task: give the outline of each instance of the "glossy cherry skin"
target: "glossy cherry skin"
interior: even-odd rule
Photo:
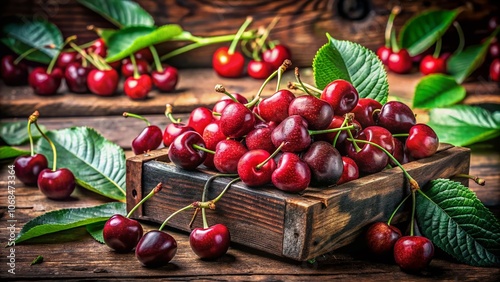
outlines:
[[[304,191],[309,185],[311,178],[311,172],[309,166],[305,162],[300,159],[298,155],[288,152],[284,152],[279,160],[276,168],[272,174],[272,182],[275,187],[283,191],[293,193],[298,193]]]
[[[117,252],[122,253],[130,252],[134,249],[141,238],[143,234],[143,229],[141,224],[135,220],[131,219],[119,214],[115,214],[107,220],[104,226],[103,231],[103,236],[105,244],[109,247]]]
[[[75,62],[79,62],[80,58],[80,57],[79,53],[75,52],[61,52],[58,57],[56,62],[56,66],[64,71],[69,64]]]
[[[446,73],[446,60],[443,58],[439,57],[437,58],[431,55],[428,55],[424,57],[420,63],[420,72],[424,75],[439,73]]]
[[[141,239],[138,243],[135,251],[136,257],[143,266],[150,267],[158,267],[167,265],[171,261],[175,255],[177,251],[177,243],[175,239],[170,235],[164,232],[157,230],[153,230],[146,233]]]
[[[378,48],[376,52],[377,55],[384,65],[387,65],[388,63],[389,57],[392,53],[392,49],[390,47],[382,46]]]
[[[212,59],[212,66],[215,71],[219,76],[229,78],[236,78],[242,76],[244,70],[245,60],[244,56],[239,52],[235,51],[234,53],[230,54],[228,52],[230,47],[220,47],[214,52]]]
[[[307,148],[311,144],[312,140],[307,128],[308,128],[307,122],[301,116],[297,115],[293,115],[288,117],[284,120],[275,128],[271,134],[271,139],[275,147],[279,147],[284,141],[286,143],[282,146],[281,151],[286,152],[299,152]]]
[[[214,119],[220,120],[220,114],[226,106],[230,104],[235,102],[229,96],[225,95],[223,96],[222,96],[218,102],[216,102],[212,110]],[[244,104],[248,103],[248,102],[247,98],[242,95],[238,93],[232,93],[232,95],[239,103]]]
[[[273,71],[273,66],[265,61],[260,61],[252,60],[248,63],[247,68],[247,72],[249,76],[255,79],[265,79],[271,75]]]
[[[7,55],[2,57],[0,71],[5,84],[11,86],[26,85],[28,82],[28,69],[27,65],[23,62],[19,62],[18,64],[14,64],[15,58],[11,55]]]
[[[397,138],[393,138],[395,147],[394,148],[393,154],[392,154],[400,164],[404,164],[409,162],[410,158],[408,153],[405,147],[405,144]],[[392,166],[397,166],[397,165],[391,158],[388,163]]]
[[[38,67],[33,69],[28,78],[29,84],[33,89],[36,94],[44,96],[56,94],[61,84],[62,79],[63,75],[62,70],[58,68],[54,68],[49,75],[44,67]]]
[[[258,112],[261,117],[268,122],[272,121],[278,123],[279,123],[289,116],[288,111],[290,103],[295,99],[295,95],[290,91],[286,89],[281,89],[269,97],[263,99],[257,106]]]
[[[376,100],[369,98],[360,98],[356,106],[352,111],[354,115],[355,120],[364,128],[371,126],[376,125],[376,122],[378,114],[376,112],[382,108],[382,104]]]
[[[276,146],[272,143],[271,136],[272,132],[277,125],[273,121],[268,123],[260,123],[256,124],[255,128],[251,131],[245,136],[245,144],[249,150],[259,149],[263,149],[271,154],[276,150]]]
[[[154,60],[153,56],[149,47],[148,47],[141,49],[134,53],[134,57],[139,60],[144,60],[151,64]]]
[[[435,154],[439,146],[439,139],[437,135],[433,129],[427,125],[419,123],[410,128],[408,139],[407,137],[405,144],[406,149],[410,156],[416,159],[426,158]]]
[[[37,183],[40,191],[47,197],[54,200],[64,200],[68,198],[74,190],[76,185],[75,178],[72,172],[65,168],[57,169],[55,172],[48,168],[41,171],[38,177]]]
[[[383,105],[379,113],[378,118],[377,124],[387,129],[392,133],[408,133],[411,127],[416,124],[416,120],[415,115],[409,106],[401,102],[397,101],[390,101]]]
[[[266,160],[271,154],[267,151],[260,149],[256,150],[251,150],[244,154],[240,159],[238,163],[238,174],[242,182],[248,186],[261,186],[267,184],[271,182],[271,176],[273,172],[276,168],[276,163],[274,159],[271,159],[260,168],[257,170],[257,166]]]
[[[98,38],[93,42],[91,46],[89,46],[86,50],[87,53],[94,53],[98,55],[103,58],[105,58],[107,54],[107,47],[103,39],[102,38]]]
[[[407,50],[406,49],[402,49],[398,52],[394,52],[389,56],[387,65],[389,69],[390,70],[396,73],[401,74],[409,73],[412,67],[412,59]]]
[[[397,240],[402,237],[401,231],[396,227],[388,224],[384,222],[376,222],[370,226],[365,235],[365,239],[367,246],[371,253],[376,255],[383,256],[393,255],[394,246]]]
[[[16,177],[22,182],[27,185],[33,185],[37,184],[38,177],[40,172],[48,167],[48,162],[46,158],[43,154],[35,154],[32,156],[20,156],[15,159],[14,164],[14,169]]]
[[[163,135],[163,143],[165,147],[169,147],[170,145],[176,137],[183,133],[187,131],[194,131],[193,127],[188,126],[184,123],[170,123],[165,129]]]
[[[229,139],[227,140],[223,140],[218,143],[215,150],[214,159],[214,163],[215,167],[219,172],[224,173],[237,173],[237,167],[239,159],[249,150],[240,142],[233,140]]]
[[[214,119],[211,110],[205,107],[197,107],[191,112],[188,120],[187,125],[193,128],[197,132],[201,135],[203,132],[206,126],[211,123]]]
[[[85,93],[89,91],[87,83],[87,77],[91,70],[92,69],[88,67],[84,67],[78,62],[70,62],[66,67],[64,72],[64,76],[66,84],[71,92],[78,93]]]
[[[311,184],[315,187],[324,187],[336,184],[342,175],[343,169],[343,165],[342,158],[338,150],[331,145],[331,144],[324,141],[315,141],[301,157],[304,162],[307,163],[311,171]]]
[[[354,180],[359,178],[359,169],[355,161],[352,159],[346,156],[342,156],[343,167],[343,171],[341,176],[337,184],[338,185]]]
[[[265,50],[262,54],[262,59],[266,62],[271,64],[272,65],[272,69],[273,71],[278,69],[286,59],[291,59],[291,52],[285,45],[279,44],[273,47],[273,48]]]
[[[121,74],[126,78],[130,77],[134,75],[134,67],[132,61],[128,58],[127,58],[123,60],[121,67]],[[139,74],[148,74],[149,72],[149,64],[147,61],[143,60],[136,59],[136,63],[137,69]]]
[[[117,88],[119,80],[119,76],[117,71],[113,69],[107,70],[102,70],[94,69],[89,72],[87,79],[87,86],[91,92],[100,96],[110,96],[114,94]]]
[[[328,102],[310,95],[304,95],[291,100],[288,111],[289,116],[298,115],[305,119],[308,125],[308,129],[317,130],[325,129],[330,123],[334,115],[334,111],[332,107]]]
[[[221,113],[220,124],[222,131],[227,137],[232,138],[239,138],[244,136],[254,128],[255,122],[255,117],[253,113],[244,105],[240,103],[231,103],[225,107]]]
[[[168,155],[170,160],[176,165],[184,169],[188,170],[192,170],[196,168],[201,164],[202,164],[206,157],[207,152],[200,150],[196,149],[192,146],[195,144],[201,147],[206,147],[203,139],[201,135],[195,131],[187,131],[178,136],[171,144],[169,148]]]
[[[215,151],[217,144],[221,141],[226,139],[227,137],[223,134],[218,120],[214,120],[214,121],[207,125],[204,130],[202,136],[205,143],[207,149]],[[215,168],[214,159],[214,154],[208,154],[203,164],[210,168]]]
[[[158,148],[162,142],[163,138],[162,139],[163,135],[161,130],[158,126],[154,125],[150,125],[143,129],[137,137],[133,139],[132,144],[132,149],[136,155],[145,153]]]
[[[227,253],[228,248],[229,249],[231,238],[229,230],[225,225],[221,224],[216,224],[207,228],[196,228],[191,231],[189,238],[191,248],[195,254],[199,257],[203,259],[215,259],[220,257]]]
[[[138,78],[132,77],[134,76],[129,77],[125,80],[123,88],[124,92],[130,99],[135,100],[142,100],[146,99],[152,87],[152,81],[150,76],[146,74],[142,74]]]
[[[351,83],[345,80],[338,79],[329,83],[323,90],[319,98],[329,103],[332,107],[335,115],[341,116],[349,112],[354,109],[357,104],[359,99],[359,95],[357,91]]]
[[[403,270],[411,272],[416,272],[420,271],[424,269],[428,266],[432,259],[434,255],[434,246],[432,242],[428,239],[424,237],[420,236],[404,236],[397,240],[394,246],[394,257],[395,261]]]
[[[492,81],[499,82],[500,82],[500,58],[496,58],[498,59],[495,59],[491,62],[489,71],[489,75]]]
[[[155,70],[151,72],[151,76],[153,81],[153,85],[158,89],[161,91],[165,92],[169,92],[174,91],[179,81],[179,77],[177,68],[171,66],[163,65],[163,71],[159,72],[160,71]]]

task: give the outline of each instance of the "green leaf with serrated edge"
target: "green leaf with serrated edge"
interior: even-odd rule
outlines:
[[[439,137],[441,142],[448,143],[458,146],[465,146],[492,139],[500,135],[500,116],[499,111],[492,112],[477,106],[457,105],[445,108],[439,108],[431,109],[429,113],[429,121],[427,124],[432,127]]]
[[[462,83],[466,79],[478,68],[484,63],[488,50],[489,46],[499,32],[500,28],[498,28],[481,44],[477,45],[473,45],[466,48],[461,52],[457,54],[452,55],[447,61],[447,68],[448,72],[454,77],[458,83]]]
[[[466,94],[465,88],[457,83],[454,77],[442,74],[432,74],[424,77],[417,84],[413,100],[413,107],[427,109],[450,106],[459,102],[465,98]]]
[[[499,264],[500,260],[494,253],[500,252],[500,224],[495,217],[468,188],[459,183],[446,179],[438,179],[429,182],[425,192],[426,197],[417,192],[416,214],[419,227],[424,236],[430,239],[435,245],[449,254],[459,261],[473,266],[490,266]]]
[[[87,232],[98,242],[102,244],[104,244],[103,231],[104,226],[106,222],[107,221],[101,221],[103,222],[98,222],[87,225],[86,228]]]
[[[108,0],[104,1],[100,0],[76,0],[81,4],[94,11],[118,27],[121,28],[129,26],[154,26],[154,18],[136,2],[125,0]]]
[[[10,49],[18,55],[24,54],[31,49],[33,49],[31,47],[19,41],[14,38],[8,37],[10,38],[1,38],[0,41]],[[38,50],[31,52],[22,60],[27,60],[41,63],[45,64],[49,64],[51,60],[49,56]]]
[[[409,19],[402,28],[399,35],[399,47],[407,49],[408,53],[412,56],[417,55],[425,51],[433,45],[450,27],[460,12],[459,8],[454,10],[438,10],[423,12]]]
[[[27,127],[28,121],[20,121],[18,122],[14,122],[0,123],[0,137],[6,144],[11,145],[21,145],[29,143],[29,139]],[[33,124],[31,127],[31,131],[33,139],[36,140],[41,137],[39,132]],[[39,125],[40,129],[44,132],[48,131],[43,125]]]
[[[38,48],[38,50],[46,55],[50,58],[53,58],[59,54],[57,49],[63,46],[63,38],[61,33],[57,26],[49,22],[41,20],[25,20],[10,22],[4,25],[3,32],[9,37],[11,37],[31,48]],[[55,49],[44,47],[52,44],[58,48]]]
[[[52,140],[55,145],[57,153],[57,168],[69,168],[75,176],[77,184],[89,190],[115,200],[125,200],[125,155],[122,148],[106,139],[92,128],[84,127],[74,127],[55,131],[51,131],[47,132],[47,136]],[[49,162],[49,167],[52,166],[53,153],[51,148],[46,140],[42,138],[37,143],[37,152],[45,154]]]
[[[107,43],[108,47],[108,55],[106,59],[107,62],[113,62],[124,58],[144,48],[169,40],[182,33],[182,29],[179,25],[169,24],[157,28],[143,27],[128,27],[116,32],[110,36]]]
[[[365,98],[371,98],[376,100],[383,104],[386,103],[388,95],[388,84],[387,75],[384,66],[375,53],[368,49],[358,44],[349,41],[337,40],[327,35],[329,42],[323,46],[317,51],[312,64],[315,83],[318,88],[323,89],[332,81],[338,79],[343,79],[351,82],[358,92],[360,97]]]
[[[21,156],[30,155],[31,152],[30,151],[22,150],[12,147],[6,146],[0,146],[0,160],[4,160],[19,157],[17,156]]]
[[[71,208],[51,211],[32,219],[24,225],[17,237],[15,243],[17,244],[33,238],[53,233],[99,222],[106,222],[113,214],[126,214],[126,204],[121,202],[113,202],[93,207],[79,208]]]

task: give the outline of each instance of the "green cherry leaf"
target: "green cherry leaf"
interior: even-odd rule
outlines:
[[[455,104],[464,99],[466,95],[466,91],[464,87],[458,84],[455,80],[455,78],[448,75],[440,74],[432,74],[424,77],[420,80],[416,87],[413,102],[413,108],[419,108],[428,109],[440,107],[444,107]]]
[[[107,221],[100,221],[102,222],[97,222],[87,225],[86,228],[87,232],[98,242],[102,244],[104,244],[103,231],[104,226],[106,222]]]
[[[41,236],[61,231],[83,226],[87,226],[91,224],[107,221],[112,215],[119,214],[126,215],[126,204],[121,202],[111,202],[99,206],[82,208],[71,208],[52,211],[32,219],[24,225],[15,241],[16,245],[27,240]]]
[[[359,44],[348,41],[338,40],[331,37],[327,34],[329,42],[320,48],[316,54],[312,64],[315,83],[318,88],[323,89],[332,81],[338,79],[343,79],[349,81],[355,87],[359,94],[360,98],[371,98],[376,100],[383,104],[387,102],[388,92],[388,84],[386,71],[382,63],[375,53]]]
[[[118,27],[121,28],[129,26],[147,26],[151,27],[154,26],[154,18],[147,12],[137,3],[133,1],[113,0],[108,0],[104,1],[100,0],[76,0],[81,4],[97,13]]]
[[[169,24],[157,28],[147,27],[127,27],[116,32],[110,35],[107,42],[108,48],[108,55],[106,59],[107,62],[113,62],[127,57],[135,52],[147,47],[169,40],[182,33],[182,29],[179,25],[173,24]]]
[[[416,215],[419,227],[424,236],[428,238],[437,246],[452,256],[460,262],[475,266],[491,266],[500,264],[500,260],[497,256],[500,252],[500,223],[495,217],[468,188],[457,182],[446,179],[438,179],[429,182],[424,192],[417,193]]]
[[[17,122],[0,123],[0,137],[6,144],[11,145],[23,145],[29,142],[29,138],[27,128],[28,121],[20,121]],[[31,126],[31,131],[33,139],[36,140],[42,136],[40,134],[34,125]],[[39,125],[40,129],[44,132],[48,131],[43,125]]]
[[[22,42],[11,37],[1,38],[0,41],[11,50],[18,55],[24,54],[32,49],[29,45],[25,44]],[[37,62],[44,64],[49,64],[51,60],[51,57],[41,51],[37,50],[32,52],[31,52],[26,56],[25,56],[23,60],[27,60]]]
[[[458,146],[467,146],[472,144],[489,140],[494,138],[500,135],[500,111],[492,112],[477,106],[459,105],[455,105],[450,107],[431,109],[429,113],[429,121],[427,124],[432,127],[439,137],[441,142],[448,143]]]
[[[57,168],[69,168],[75,176],[77,184],[89,190],[109,198],[116,200],[125,200],[125,155],[122,148],[106,139],[92,128],[84,127],[74,127],[55,131],[48,131],[47,135],[55,145],[57,153]],[[53,155],[51,147],[45,139],[41,137],[37,144],[37,152],[42,153],[46,156],[49,162],[49,166],[52,166]]]
[[[63,44],[63,38],[61,33],[57,26],[49,22],[41,20],[20,20],[16,21],[10,22],[3,26],[3,31],[7,36],[16,40],[22,43],[22,50],[26,49],[36,48],[48,57],[50,63],[50,59],[58,55],[58,48],[61,48]],[[57,47],[56,49],[47,48],[44,47],[52,44]],[[44,64],[46,62],[46,57],[40,57]],[[16,52],[16,49],[12,50]]]
[[[19,156],[24,156],[29,155],[32,153],[29,151],[23,150],[12,147],[6,146],[0,146],[0,160],[5,160],[18,157]]]
[[[400,48],[405,48],[412,57],[425,51],[433,45],[451,26],[461,10],[459,8],[454,10],[434,10],[420,13],[408,20],[402,28],[399,35],[399,44]]]

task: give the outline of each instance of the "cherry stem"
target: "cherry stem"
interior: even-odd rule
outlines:
[[[329,133],[337,132],[345,130],[356,129],[356,126],[354,125],[348,125],[348,126],[336,128],[331,129],[319,130],[308,130],[309,135],[315,135]]]
[[[132,53],[130,56],[131,63],[132,61],[133,69],[133,78],[135,79],[139,79],[140,75],[139,74],[136,60],[134,55]]]
[[[415,219],[416,201],[416,195],[415,190],[413,190],[411,191],[412,201],[412,210],[411,214],[410,231],[410,236],[413,236],[414,234],[414,225]]]
[[[457,32],[459,39],[459,43],[456,50],[455,49],[454,54],[458,54],[462,52],[463,49],[465,44],[465,40],[463,31],[460,25],[457,21],[453,21],[455,22],[453,24]]]
[[[58,58],[60,55],[64,47],[64,46],[68,44],[76,39],[76,36],[74,35],[69,37],[68,37],[60,48],[58,48],[58,51],[56,56],[54,56],[48,66],[47,70],[47,74],[51,74],[52,71]],[[53,48],[54,46],[50,47]]]
[[[257,40],[258,50],[260,51],[265,46],[265,42],[269,36],[269,35],[271,31],[276,25],[280,19],[281,18],[277,16],[273,18],[273,19],[267,27],[261,37]]]
[[[31,118],[28,119],[27,130],[30,143],[30,146],[31,156],[34,156],[34,144],[32,135],[31,130],[31,126],[32,122]]]
[[[399,6],[394,6],[391,11],[391,13],[389,16],[385,31],[385,46],[387,47],[391,47],[391,39],[393,31],[394,21],[396,16],[400,13],[401,9],[401,7]]]
[[[217,174],[210,177],[205,184],[204,187],[202,195],[202,202],[205,202],[206,196],[206,191],[208,190],[209,186],[214,179],[218,177],[220,177],[229,176],[227,177],[237,176],[237,174]],[[223,190],[215,199],[211,201],[214,204],[221,199],[224,194],[231,185],[236,182],[240,180],[239,176],[228,183]],[[202,207],[202,212],[203,228],[206,228],[205,229],[209,227],[208,223],[206,219],[206,209]]]
[[[19,63],[26,57],[32,53],[40,49],[39,47],[34,47],[30,49],[23,53],[15,59],[13,63],[16,65]]]
[[[157,72],[163,73],[162,72],[164,71],[160,58],[156,49],[152,44],[149,48],[153,57],[154,62]]]
[[[437,40],[435,48],[433,55],[434,58],[438,58],[440,54],[442,46],[442,41],[441,37]]]
[[[348,140],[352,141],[352,143],[356,151],[356,152],[360,152],[361,150],[361,149],[357,143],[356,141],[357,141],[352,134],[352,133],[349,129],[347,132],[350,138],[350,140],[348,137]]]
[[[198,150],[200,150],[211,154],[215,154],[215,151],[208,149],[204,147],[200,146],[196,144],[193,144],[192,147]]]
[[[228,50],[228,54],[231,55],[235,52],[236,47],[242,35],[246,29],[250,24],[253,20],[253,18],[249,16],[248,16],[240,27],[235,36]]]
[[[235,96],[228,92],[222,84],[216,84],[215,87],[215,91],[219,93],[225,94],[227,96],[232,100],[237,103],[240,103],[236,98]]]
[[[139,119],[144,121],[148,124],[146,125],[149,126],[151,125],[149,121],[144,117],[139,115],[127,112],[122,113],[123,117],[128,118],[126,117],[131,117]]]
[[[300,83],[294,82],[290,82],[288,86],[291,89],[297,89],[309,94],[308,90],[312,91],[317,93],[319,95],[312,95],[318,97],[322,92],[322,90],[315,87],[311,85],[304,82]]]
[[[175,119],[173,116],[172,111],[173,113],[173,108],[171,104],[166,104],[165,116],[169,118],[172,123],[180,123],[181,121],[181,119]]]
[[[453,176],[459,178],[467,178],[472,180],[477,184],[483,186],[485,185],[485,180],[477,176],[475,176],[467,174],[457,174]]]
[[[142,204],[149,199],[154,195],[160,191],[162,190],[162,183],[160,182],[148,193],[146,197],[145,197],[138,203],[133,207],[126,216],[127,218],[131,218],[130,217]]]
[[[160,231],[165,227],[169,220],[177,214],[181,212],[195,207],[196,206],[192,203],[178,210],[173,213],[168,217],[167,217],[158,230]]]
[[[39,112],[37,111],[35,111],[29,118],[29,122],[27,123],[34,123],[37,129],[43,137],[49,144],[50,145],[53,152],[53,169],[51,170],[55,171],[57,167],[57,152],[54,144],[50,138],[42,131],[37,122],[39,116]]]
[[[288,142],[283,141],[273,153],[267,158],[262,162],[256,166],[256,168],[257,170],[262,168],[269,160],[273,158],[280,152],[282,147]]]
[[[288,59],[286,59],[279,68],[272,73],[263,83],[260,88],[253,100],[246,104],[244,105],[248,108],[252,107],[253,106],[258,102],[263,91],[265,87],[269,82],[272,79],[279,73],[283,73],[287,68],[291,66],[291,61]]]
[[[412,194],[408,194],[399,204],[393,212],[388,220],[387,224],[390,225],[391,225],[391,222],[393,218],[397,212],[402,206],[410,196]]]
[[[295,77],[298,82],[301,86],[305,93],[306,93],[311,96],[312,96],[312,95],[307,88],[302,81],[300,77],[299,69],[297,66],[295,69]]]
[[[332,143],[332,146],[335,147],[337,142],[340,135],[341,134],[336,134],[334,139]],[[348,119],[346,118],[344,118],[343,123],[342,122],[341,127],[345,127],[348,123]]]
[[[88,61],[93,65],[97,67],[97,66],[92,57],[85,51],[79,47],[79,46],[72,42],[70,42],[69,45],[75,50],[81,54],[82,58],[85,62]]]
[[[392,134],[393,137],[408,137],[409,135],[409,133],[395,133],[397,134]]]

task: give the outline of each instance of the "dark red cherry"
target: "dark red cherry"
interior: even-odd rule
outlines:
[[[91,46],[89,46],[86,50],[87,53],[94,53],[98,55],[103,58],[105,58],[107,54],[107,47],[103,39],[102,38],[98,38],[93,42]]]
[[[393,255],[394,246],[397,240],[402,237],[401,231],[396,227],[388,224],[384,222],[376,222],[370,226],[365,235],[366,244],[371,253],[380,256],[384,256]]]
[[[286,59],[291,59],[291,52],[286,46],[279,44],[273,47],[273,48],[265,50],[262,54],[262,59],[266,62],[271,64],[272,68],[273,71],[278,69],[281,65]]]
[[[194,131],[193,127],[188,126],[184,123],[178,122],[180,123],[170,123],[165,129],[163,135],[163,143],[165,147],[169,147],[170,145],[176,137],[183,133],[187,131]]]
[[[107,220],[104,226],[103,231],[103,238],[106,245],[117,252],[124,253],[132,251],[136,246],[141,238],[143,234],[143,229],[140,223],[135,220],[131,219],[119,214],[115,214]]]
[[[39,190],[47,197],[54,200],[64,200],[68,198],[74,190],[76,185],[75,178],[72,172],[65,168],[58,169],[54,171],[48,168],[43,170],[39,173],[37,182]]]
[[[305,162],[300,159],[298,155],[288,152],[284,152],[281,157],[278,163],[276,168],[272,174],[272,182],[275,187],[283,191],[293,193],[297,193],[301,192],[306,189],[309,185],[311,178],[311,172],[309,166]]]
[[[172,260],[175,255],[177,251],[177,243],[175,239],[170,235],[164,232],[157,230],[153,230],[146,233],[141,239],[138,243],[135,251],[136,257],[143,266],[150,267],[158,267],[166,265]]]
[[[310,95],[304,95],[296,98],[291,101],[289,107],[288,112],[288,116],[297,115],[301,116],[307,123],[309,129],[315,130],[319,130],[327,128],[331,121],[334,115],[334,111],[332,107],[328,102]]]
[[[249,150],[240,142],[233,140],[229,139],[227,140],[223,140],[218,143],[215,149],[214,159],[214,163],[215,167],[219,172],[224,173],[237,173],[237,167],[239,159]]]
[[[331,144],[335,141],[335,147],[342,155],[346,155],[346,140],[349,136],[347,130],[341,130],[343,131],[334,132],[319,134],[315,135],[314,137],[316,141],[325,141]],[[326,129],[333,129],[340,128],[344,122],[346,116],[334,116],[331,121],[330,124]],[[355,120],[351,119],[343,126],[354,126],[355,128],[349,130],[354,137],[356,137],[362,129],[361,125]]]
[[[357,104],[359,99],[359,95],[357,91],[351,83],[345,80],[341,79],[337,79],[329,83],[323,90],[319,98],[329,103],[332,107],[335,115],[341,116],[349,112],[354,109]]]
[[[212,59],[212,66],[215,71],[219,76],[229,78],[236,78],[242,76],[244,70],[245,60],[244,56],[239,52],[236,51],[232,53],[229,53],[229,47],[221,47],[214,52]]]
[[[1,61],[1,65],[0,69],[2,78],[5,84],[11,86],[26,85],[28,82],[28,67],[24,62],[20,62],[17,64],[14,63],[15,59],[12,55],[7,55],[2,57]]]
[[[33,185],[37,184],[38,176],[40,172],[48,167],[48,162],[46,158],[43,154],[35,154],[32,156],[20,156],[15,159],[14,164],[14,169],[16,177],[22,182],[27,185]]]
[[[390,47],[382,46],[378,48],[376,52],[377,55],[384,65],[386,65],[388,64],[389,56],[391,55],[392,51],[392,50]]]
[[[405,147],[410,156],[416,159],[426,158],[435,154],[439,146],[439,139],[437,135],[433,129],[427,125],[419,123],[413,126],[409,131],[409,135],[406,140]]]
[[[359,178],[359,170],[357,165],[354,160],[346,156],[342,156],[343,168],[343,170],[342,175],[337,183],[337,185],[339,185]]]
[[[432,259],[434,255],[434,246],[432,242],[427,238],[420,236],[404,236],[397,240],[394,246],[394,257],[395,261],[403,270],[411,272],[416,272],[420,271],[424,269],[428,266]]]
[[[496,58],[491,62],[489,71],[489,75],[492,81],[500,82],[500,58]]]
[[[251,150],[244,154],[240,159],[238,163],[238,174],[242,182],[248,186],[261,186],[267,184],[271,182],[271,176],[273,172],[276,168],[276,163],[274,159],[270,159],[262,166],[258,168],[257,166],[263,163],[267,159],[272,155],[268,152],[261,149]]]
[[[158,126],[154,125],[149,125],[141,131],[141,132],[137,137],[133,139],[132,144],[132,149],[136,155],[145,153],[158,148],[162,142],[162,137],[163,135],[161,130]]]
[[[491,59],[499,58],[500,56],[500,42],[499,42],[496,40],[490,44],[488,50],[489,55]]]
[[[159,71],[155,70],[151,72],[151,76],[153,81],[154,86],[161,91],[166,92],[170,92],[176,89],[179,79],[178,70],[174,67],[166,65],[162,66],[163,71]]]
[[[424,57],[420,63],[420,72],[424,75],[439,73],[446,73],[446,60],[443,58],[439,57],[437,58],[431,55],[428,55]]]
[[[87,83],[87,77],[91,70],[91,68],[82,66],[81,62],[70,62],[66,67],[64,72],[64,76],[66,84],[71,92],[78,93],[85,93],[89,91]]]
[[[115,69],[103,70],[94,69],[89,72],[87,79],[87,85],[90,91],[95,94],[101,96],[110,96],[114,94],[118,86],[119,79],[119,75]]]
[[[147,47],[137,51],[134,53],[134,57],[138,60],[144,60],[148,62],[149,64],[153,63],[154,60],[153,55],[149,47]]]
[[[268,122],[272,121],[278,123],[278,124],[282,121],[289,116],[288,111],[290,103],[295,99],[295,95],[290,91],[285,89],[281,89],[269,97],[262,100],[257,106],[258,112],[261,117]]]
[[[56,94],[61,84],[63,76],[62,70],[58,68],[54,68],[50,74],[46,72],[48,71],[43,67],[38,67],[33,69],[29,75],[29,84],[32,88],[36,94],[44,96]]]
[[[213,112],[213,117],[218,120],[220,119],[220,115],[224,108],[228,105],[235,102],[229,96],[225,95],[220,98],[220,100],[216,102],[212,110]],[[230,94],[240,103],[243,104],[249,103],[248,102],[247,98],[242,95],[238,93],[234,93]]]
[[[293,115],[288,117],[284,120],[275,128],[271,134],[271,139],[275,147],[279,147],[284,141],[284,146],[282,146],[281,151],[286,152],[299,152],[307,148],[311,144],[312,140],[307,128],[308,128],[307,122],[301,116],[297,115]]]
[[[218,258],[222,256],[226,253],[229,248],[231,239],[229,229],[225,225],[221,224],[217,224],[206,228],[196,228],[191,231],[189,239],[190,244],[191,248],[195,254],[199,257],[203,259],[214,259]]]
[[[169,148],[168,155],[169,159],[176,165],[184,169],[188,170],[192,170],[196,168],[203,163],[206,157],[206,152],[202,150],[197,149],[192,145],[195,145],[206,148],[205,143],[201,135],[195,131],[186,131],[173,140]]]
[[[221,129],[225,136],[232,138],[239,138],[245,135],[253,129],[255,124],[255,117],[251,110],[250,110],[244,105],[240,103],[231,103],[225,107],[221,113],[220,122]]]
[[[401,102],[397,101],[390,101],[383,105],[379,113],[377,122],[379,126],[381,126],[385,128],[394,134],[397,133],[408,133],[411,127],[416,124],[416,120],[415,115],[409,106]]]
[[[143,74],[138,77],[130,76],[125,80],[123,88],[124,92],[130,99],[135,100],[142,100],[146,99],[152,87],[152,82],[151,77],[147,74]]]
[[[256,124],[255,128],[251,131],[245,136],[245,143],[248,149],[251,150],[257,149],[261,149],[265,150],[271,154],[276,150],[276,146],[272,143],[271,136],[272,132],[277,125],[273,121],[268,123],[260,123]]]
[[[273,66],[265,61],[260,61],[252,60],[248,63],[247,68],[247,72],[249,76],[255,79],[265,79],[271,75],[273,71]]]
[[[64,71],[69,64],[75,62],[79,62],[80,60],[80,55],[78,52],[72,51],[68,51],[70,52],[61,52],[58,57],[56,62],[56,66]]]
[[[406,49],[402,49],[397,52],[394,52],[389,56],[387,65],[389,69],[390,70],[396,73],[401,74],[409,73],[412,67],[412,59],[407,50]]]
[[[123,60],[121,67],[121,74],[126,78],[130,77],[134,75],[134,66],[130,58],[127,58]],[[149,72],[149,64],[147,61],[143,60],[136,59],[136,64],[138,73],[141,74],[148,74]]]
[[[369,98],[360,98],[356,106],[352,111],[354,115],[355,120],[364,128],[370,126],[376,125],[377,116],[378,116],[377,110],[379,110],[382,108],[382,104],[376,100]]]
[[[341,176],[342,176],[343,166],[342,158],[338,150],[331,145],[333,144],[323,141],[315,141],[302,156],[302,160],[307,163],[311,171],[311,184],[316,187],[323,187],[332,185],[337,183]]]

